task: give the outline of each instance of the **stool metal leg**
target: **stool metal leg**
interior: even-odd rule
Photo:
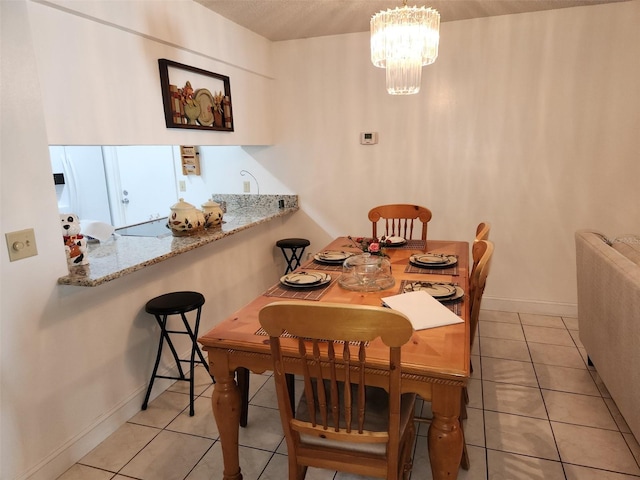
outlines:
[[[285,275],[299,267],[306,247],[288,247],[291,251],[291,257],[287,256],[285,248],[280,248],[283,254],[287,263],[287,267],[285,273]],[[300,248],[300,253],[298,254],[297,252]]]
[[[142,407],[142,410],[146,410],[148,405],[148,401],[150,396],[159,365],[162,353],[164,338],[165,340],[166,328],[167,315],[162,318],[156,314],[155,317],[159,324],[161,328],[161,332],[157,354],[151,378],[145,397]],[[175,357],[177,358],[177,355],[170,342],[169,342]]]

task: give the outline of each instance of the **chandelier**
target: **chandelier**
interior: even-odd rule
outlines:
[[[386,69],[386,87],[389,94],[396,95],[406,95],[419,93],[420,87],[422,66],[431,64],[436,60],[438,53],[440,14],[434,8],[418,7],[408,7],[405,0],[403,0],[403,6],[379,12],[372,17],[370,22],[371,44],[371,60],[374,66]]]

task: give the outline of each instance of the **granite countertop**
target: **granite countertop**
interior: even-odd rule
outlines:
[[[59,278],[58,283],[64,285],[94,287],[197,248],[211,243],[252,227],[292,213],[298,210],[297,195],[219,195],[214,198],[227,202],[227,212],[223,217],[223,224],[190,236],[175,237],[169,231],[163,235],[152,237],[112,235],[106,242],[89,243],[88,248],[89,265],[70,267],[69,275]]]

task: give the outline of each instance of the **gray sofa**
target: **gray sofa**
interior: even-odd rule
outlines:
[[[588,356],[636,438],[640,440],[640,235],[627,235],[610,238],[596,232],[582,230],[575,233],[577,272],[579,338],[586,349]]]

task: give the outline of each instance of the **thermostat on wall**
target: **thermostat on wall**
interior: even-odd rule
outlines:
[[[378,133],[376,132],[362,132],[360,142],[364,145],[368,145],[377,144],[378,142]]]

